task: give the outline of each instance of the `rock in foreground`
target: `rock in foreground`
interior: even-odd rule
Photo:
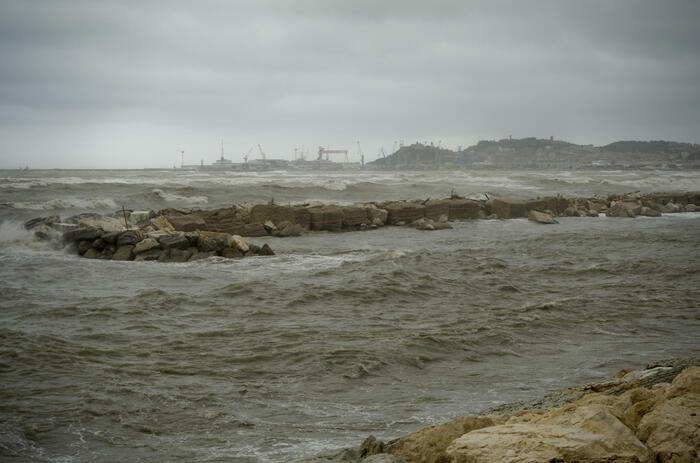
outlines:
[[[378,461],[416,463],[527,463],[531,462],[564,463],[696,463],[700,457],[700,367],[697,359],[665,361],[639,371],[623,371],[613,380],[558,392],[537,400],[494,408],[481,415],[458,418],[441,425],[431,426],[385,444],[370,436],[357,451],[327,452],[302,462],[372,462],[371,458],[386,458]]]

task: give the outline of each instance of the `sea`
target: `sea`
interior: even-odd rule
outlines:
[[[611,193],[700,190],[699,171],[502,171],[476,170],[442,171],[241,172],[172,170],[90,170],[0,171],[0,462],[290,462],[330,448],[357,447],[370,434],[386,442],[418,429],[509,402],[537,397],[562,388],[603,380],[623,368],[639,368],[661,359],[700,355],[700,213],[665,214],[656,218],[562,217],[557,225],[544,226],[523,219],[455,221],[451,230],[427,232],[401,226],[339,233],[309,232],[298,238],[250,238],[256,244],[268,243],[277,255],[230,260],[216,257],[191,263],[115,262],[84,259],[36,239],[21,226],[29,218],[52,215],[67,216],[88,212],[110,214],[121,209],[220,208],[239,203],[311,204],[449,197],[452,193],[471,198],[606,195]]]

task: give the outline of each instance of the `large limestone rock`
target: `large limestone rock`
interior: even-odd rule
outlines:
[[[283,221],[289,221],[293,222],[295,218],[295,212],[291,207],[272,204],[259,204],[253,206],[250,211],[250,223],[263,223],[269,220],[276,224]]]
[[[130,227],[132,223],[126,222],[123,217],[119,218],[113,217],[103,217],[93,216],[79,219],[78,224],[80,227],[93,228],[99,228],[106,232],[117,232],[125,230],[127,223]]]
[[[206,230],[208,229],[206,221],[198,214],[190,213],[192,214],[176,215],[172,215],[165,217],[175,230],[186,232],[200,230]]]
[[[666,392],[666,400],[659,404],[643,417],[638,426],[637,434],[655,454],[656,461],[661,462],[686,463],[695,463],[700,457],[700,367],[695,366],[686,369],[674,379],[671,385]]]
[[[610,206],[606,211],[606,217],[635,217],[635,214],[627,207],[626,207],[624,203],[620,202],[613,202]]]
[[[75,229],[64,232],[62,237],[65,242],[76,242],[85,240],[88,241],[93,241],[99,238],[103,234],[102,230],[94,228],[89,228],[81,227]]]
[[[157,230],[167,232],[174,232],[175,230],[172,225],[167,219],[166,217],[162,216],[158,216],[150,219],[150,224]]]
[[[527,213],[526,205],[528,201],[510,198],[494,198],[491,202],[491,213],[496,215],[498,218],[503,219],[526,217]]]
[[[363,463],[407,463],[403,459],[397,456],[389,454],[377,454],[367,457],[362,460]]]
[[[537,211],[533,209],[528,212],[528,219],[534,222],[544,224],[556,224],[558,223],[551,215],[544,212]]]
[[[313,230],[318,230],[337,231],[341,230],[343,222],[343,210],[337,206],[319,206],[307,208],[310,214],[310,228]]]
[[[458,220],[479,219],[483,213],[481,202],[475,200],[465,199],[453,199],[449,201],[449,212],[448,216],[450,220]]]
[[[365,207],[368,220],[370,224],[380,226],[384,225],[387,221],[388,217],[388,212],[386,209],[382,209],[373,204],[366,204]]]
[[[385,451],[402,458],[408,463],[440,463],[449,461],[445,451],[450,444],[457,438],[470,431],[492,426],[503,421],[499,416],[483,416],[473,417],[458,418],[443,424],[425,428],[403,437],[387,446]]]
[[[230,247],[235,248],[242,252],[244,254],[249,251],[250,247],[250,243],[243,238],[242,236],[238,235],[232,235],[229,244]]]
[[[41,217],[31,219],[23,223],[25,229],[29,230],[41,225],[51,226],[56,223],[60,223],[60,216],[55,216]]]
[[[169,249],[173,248],[182,249],[187,249],[190,247],[190,243],[188,239],[183,235],[166,235],[158,238],[159,243],[162,249]]]
[[[555,409],[541,415],[520,417],[503,425],[498,425],[469,432],[454,441],[445,451],[454,463],[514,463],[558,461],[563,462],[594,461],[637,461],[641,463],[651,463],[652,457],[648,449],[641,443],[637,437],[604,406],[596,404],[579,406],[569,405]]]
[[[123,245],[118,248],[111,258],[112,260],[121,261],[129,261],[134,259],[133,249],[135,245]]]
[[[141,241],[143,238],[143,233],[139,230],[128,230],[120,234],[116,242],[117,246],[134,245]]]
[[[146,238],[136,244],[133,250],[133,254],[137,255],[155,248],[159,248],[159,242],[153,238]]]
[[[303,228],[301,225],[287,221],[282,221],[277,227],[271,234],[278,237],[283,237],[298,236],[302,234]]]
[[[366,211],[364,207],[354,206],[346,206],[342,208],[343,213],[343,217],[342,224],[343,228],[350,228],[357,227],[361,225],[367,224],[368,220]]]
[[[439,221],[440,217],[443,216],[449,217],[450,211],[450,200],[432,200],[432,199],[425,202],[425,217],[431,219],[435,221]]]
[[[425,206],[419,202],[415,201],[403,201],[399,202],[393,202],[382,204],[382,208],[388,211],[387,223],[388,225],[409,224],[425,216]]]

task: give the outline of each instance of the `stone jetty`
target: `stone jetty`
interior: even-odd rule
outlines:
[[[426,427],[408,435],[385,443],[371,435],[357,447],[323,452],[295,463],[523,463],[527,462],[558,463],[694,463],[700,460],[700,358],[666,360],[649,365],[643,370],[622,370],[608,381],[563,390],[535,400],[499,406],[476,415],[461,417],[440,425]]]
[[[663,213],[690,212],[700,211],[700,192],[634,194],[633,193],[583,198],[567,198],[560,196],[540,197],[528,200],[511,198],[469,199],[454,195],[445,199],[433,199],[358,203],[351,205],[316,205],[240,204],[213,210],[189,209],[166,209],[159,211],[118,211],[109,216],[82,214],[62,220],[57,216],[36,218],[24,223],[39,239],[61,241],[71,246],[83,257],[120,260],[157,260],[163,262],[181,262],[213,256],[232,257],[274,254],[268,245],[260,247],[248,242],[245,238],[270,236],[281,237],[297,236],[308,231],[324,231],[333,232],[376,229],[385,226],[409,226],[428,231],[451,229],[450,222],[466,220],[527,218],[537,223],[557,224],[555,217],[614,217],[659,216]]]

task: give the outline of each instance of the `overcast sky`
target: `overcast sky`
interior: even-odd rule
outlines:
[[[177,150],[185,150],[185,164],[212,163],[219,155],[222,138],[226,157],[239,162],[252,146],[251,159],[258,157],[258,143],[270,157],[293,159],[295,147],[305,146],[314,157],[319,145],[350,150],[355,159],[359,140],[368,161],[375,159],[381,146],[389,152],[396,140],[439,142],[450,148],[470,145],[481,139],[538,136],[599,145],[622,139],[662,139],[700,143],[700,2],[695,1],[405,1],[312,0],[264,1],[154,1],[0,0],[0,168],[101,167],[170,167],[181,162]]]

